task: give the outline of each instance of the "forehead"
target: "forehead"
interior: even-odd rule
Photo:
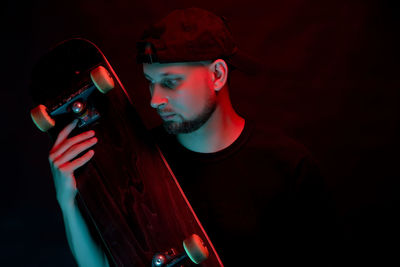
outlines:
[[[152,77],[164,76],[173,75],[183,75],[187,74],[195,69],[200,68],[204,68],[206,64],[199,63],[195,62],[197,63],[155,63],[151,64],[145,63],[143,65],[143,71],[145,76]]]

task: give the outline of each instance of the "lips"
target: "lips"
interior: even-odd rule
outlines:
[[[169,120],[173,118],[176,114],[174,113],[161,113],[159,114],[162,119],[165,120]]]

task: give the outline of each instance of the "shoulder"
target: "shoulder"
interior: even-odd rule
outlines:
[[[304,172],[303,171],[316,168],[318,164],[314,157],[308,148],[296,139],[288,135],[285,131],[280,128],[258,122],[250,119],[248,122],[250,129],[249,137],[246,145],[248,151],[257,155],[265,161],[271,162],[290,176],[298,176],[299,172]]]
[[[290,136],[280,128],[257,122],[249,121],[249,124],[252,124],[251,132],[249,140],[249,145],[255,149],[259,149],[263,150],[267,153],[270,153],[283,160],[289,160],[287,161],[297,162],[301,161],[304,157],[312,157],[310,151],[301,143],[297,140]]]
[[[252,133],[253,137],[250,141],[251,145],[262,150],[266,158],[273,160],[280,170],[284,172],[292,183],[293,182],[297,191],[310,197],[325,191],[325,182],[318,161],[309,149],[299,141],[285,133],[282,129],[276,128],[261,124],[255,124]]]

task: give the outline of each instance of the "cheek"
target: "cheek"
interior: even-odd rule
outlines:
[[[187,89],[187,88],[179,95],[179,99],[176,102],[176,108],[184,117],[188,118],[192,117],[200,111],[201,111],[201,107],[203,96],[203,94],[199,91],[201,90],[191,90],[194,89],[199,89],[197,88],[193,88]]]
[[[209,96],[211,93],[210,82],[202,76],[198,76],[193,78],[190,83],[185,84],[185,88],[179,91],[179,97],[180,101],[176,103],[176,108],[180,110],[181,114],[186,118],[190,118],[195,116],[202,112]]]

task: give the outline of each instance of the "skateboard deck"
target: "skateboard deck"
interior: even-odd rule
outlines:
[[[73,120],[79,118],[78,126],[71,135],[91,129],[95,131],[98,142],[94,148],[96,154],[88,163],[75,172],[78,190],[77,201],[94,237],[102,246],[112,266],[162,266],[163,261],[173,259],[176,263],[182,258],[188,258],[177,265],[191,266],[194,262],[203,260],[199,266],[223,266],[211,242],[161,152],[152,140],[134,107],[133,103],[107,59],[96,45],[86,39],[69,39],[57,45],[41,58],[32,73],[31,94],[35,106],[31,111],[31,115],[37,126],[54,140],[60,130]],[[195,257],[200,254],[200,258]]]

